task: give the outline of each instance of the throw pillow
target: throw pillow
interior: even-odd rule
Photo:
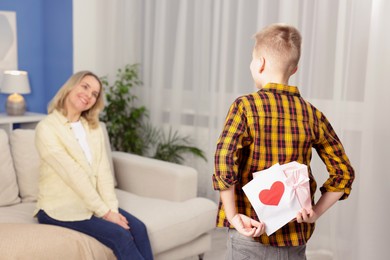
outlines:
[[[20,199],[18,195],[19,193],[13,161],[10,150],[8,136],[4,130],[0,128],[0,206],[8,206],[19,203]]]
[[[37,199],[38,191],[40,158],[35,146],[35,130],[29,129],[17,129],[12,132],[10,138],[11,147],[11,151],[13,156],[17,179],[19,186],[20,195],[23,202],[35,202]]]

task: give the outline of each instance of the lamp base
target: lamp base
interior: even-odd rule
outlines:
[[[24,114],[26,110],[26,104],[24,100],[23,96],[22,96],[18,94],[12,94],[7,98],[6,107],[6,111],[9,116],[19,116]],[[17,95],[17,98],[15,98],[15,95]]]

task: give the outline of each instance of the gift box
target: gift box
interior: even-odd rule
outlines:
[[[280,166],[286,177],[286,185],[292,187],[293,194],[291,195],[291,199],[296,198],[298,201],[301,207],[307,210],[310,210],[312,206],[311,204],[310,181],[308,174],[308,169],[306,165],[294,161]]]
[[[307,166],[294,161],[283,165],[276,164],[265,170],[257,172],[253,174],[253,180],[246,184],[243,189],[258,217],[260,221],[264,223],[267,235],[270,235],[290,221],[294,219],[299,211],[303,208],[309,210],[311,207],[311,199],[308,172]]]

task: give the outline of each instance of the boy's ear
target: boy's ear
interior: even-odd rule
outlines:
[[[298,66],[296,66],[295,69],[294,68],[291,74],[292,75],[293,75],[297,72],[298,68]]]
[[[259,73],[262,73],[264,71],[265,67],[265,65],[266,61],[264,57],[260,57],[259,59],[260,63],[259,69]]]

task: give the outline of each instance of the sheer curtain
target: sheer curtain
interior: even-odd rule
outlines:
[[[386,221],[390,208],[388,201],[390,179],[385,162],[389,156],[390,132],[388,101],[390,90],[387,81],[390,65],[390,32],[387,27],[390,23],[390,2],[383,0],[331,0],[327,1],[253,0],[150,0],[140,1],[118,0],[112,1],[96,0],[74,1],[74,70],[90,69],[101,75],[114,76],[117,68],[129,63],[141,63],[144,86],[137,91],[141,101],[150,111],[153,124],[177,130],[184,135],[189,135],[195,144],[207,153],[208,162],[189,157],[186,164],[195,167],[199,172],[199,195],[217,200],[217,194],[212,189],[211,181],[215,144],[222,127],[229,105],[238,96],[255,91],[249,70],[253,42],[252,35],[265,25],[276,22],[290,23],[300,29],[303,37],[303,48],[299,71],[289,83],[298,85],[303,95],[326,114],[342,141],[356,171],[356,178],[350,198],[337,204],[318,221],[317,228],[308,246],[309,250],[325,250],[333,255],[333,259],[386,259],[385,240],[390,230]],[[326,180],[327,172],[316,153],[312,161],[313,172],[320,186]]]

